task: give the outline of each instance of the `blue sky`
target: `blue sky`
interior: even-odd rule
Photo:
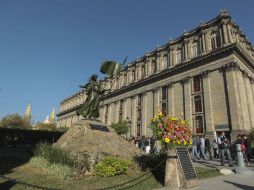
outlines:
[[[0,0],[0,118],[8,114],[17,113],[23,115],[28,101],[32,107],[32,117],[34,121],[41,121],[48,115],[54,106],[59,110],[59,102],[79,90],[78,85],[86,83],[90,75],[99,72],[100,63],[108,59],[122,62],[126,55],[130,56],[128,61],[133,61],[137,56],[141,56],[147,51],[155,49],[158,44],[162,45],[168,42],[170,38],[175,38],[182,34],[184,30],[189,30],[199,25],[201,20],[206,21],[217,16],[221,8],[226,8],[237,23],[248,37],[250,41],[254,43],[254,18],[254,0],[239,1],[235,0],[167,0],[87,0]]]

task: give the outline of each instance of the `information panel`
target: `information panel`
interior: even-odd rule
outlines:
[[[189,154],[189,152],[187,148],[176,148],[176,151],[179,162],[182,169],[185,180],[190,180],[197,179],[197,175],[194,168],[191,158]]]

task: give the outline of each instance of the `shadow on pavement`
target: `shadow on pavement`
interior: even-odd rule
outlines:
[[[236,183],[229,181],[224,181],[224,182],[234,185],[234,186],[243,190],[254,190],[254,186],[249,186]]]

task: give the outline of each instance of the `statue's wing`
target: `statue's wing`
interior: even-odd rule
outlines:
[[[123,65],[113,61],[106,61],[102,63],[101,66],[101,70],[100,68],[101,73],[106,74],[110,76],[117,75],[119,75],[121,70],[123,66]]]

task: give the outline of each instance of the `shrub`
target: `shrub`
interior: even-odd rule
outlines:
[[[59,164],[66,165],[72,167],[74,163],[74,162],[71,158],[69,152],[62,149],[58,147],[50,146],[49,144],[45,143],[40,143],[36,145],[34,152],[35,156],[44,158],[45,159],[51,164]]]
[[[45,158],[39,157],[35,156],[37,157],[33,157],[30,161],[31,164],[37,167],[41,168],[49,174],[51,174],[55,176],[60,179],[65,179],[71,176],[72,172],[72,170],[69,166],[61,164],[50,164]]]
[[[14,114],[8,115],[2,118],[2,120],[0,122],[0,127],[9,128],[24,128],[28,129],[32,127],[30,125],[23,117],[16,113]]]
[[[105,177],[115,176],[117,175],[126,174],[126,173],[128,169],[132,164],[132,161],[128,160],[123,160],[111,157],[106,157],[105,159],[98,163],[95,167],[95,173],[100,176]]]
[[[116,131],[117,134],[122,135],[126,135],[128,132],[128,128],[127,123],[126,121],[122,121],[117,123],[113,123],[109,126],[112,128]]]

